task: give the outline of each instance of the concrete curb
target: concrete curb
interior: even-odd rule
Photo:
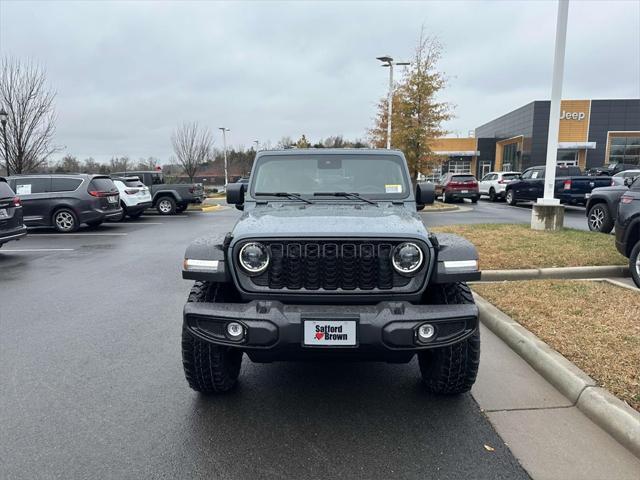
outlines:
[[[596,382],[578,367],[507,315],[480,296],[473,293],[480,313],[480,320],[576,406],[582,412],[640,459],[640,413],[635,410],[603,388],[597,386]]]
[[[613,266],[596,266],[574,267],[550,268],[527,269],[505,270],[486,270],[481,272],[481,281],[529,280],[536,279],[578,279],[593,278],[616,277],[626,277],[630,276],[628,266],[618,265]]]
[[[210,212],[223,210],[228,208],[220,205],[206,205],[208,206],[190,208],[189,207],[187,211],[196,212]]]
[[[423,213],[431,213],[448,212],[460,210],[460,207],[456,206],[450,206],[439,208],[430,208],[427,206],[420,212]]]

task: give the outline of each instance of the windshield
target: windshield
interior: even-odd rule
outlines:
[[[367,197],[378,198],[403,198],[408,195],[409,185],[402,158],[395,155],[319,155],[299,154],[301,155],[264,156],[258,159],[253,174],[252,194],[285,192],[296,193],[306,196],[312,196],[316,193],[342,192],[357,193]]]
[[[506,180],[512,180],[517,179],[520,175],[521,174],[514,173],[512,174],[503,174],[503,179]]]

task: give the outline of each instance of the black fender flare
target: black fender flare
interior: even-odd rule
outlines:
[[[169,196],[173,197],[177,204],[183,201],[183,199],[180,195],[176,190],[161,190],[156,192],[153,194],[153,198],[152,200],[154,205],[156,204],[158,199],[161,197],[165,196]]]
[[[436,263],[432,275],[431,282],[436,283],[447,283],[476,281],[480,280],[481,272],[478,267],[478,252],[474,245],[466,239],[458,235],[445,233],[431,234],[431,239],[436,249]]]
[[[230,239],[229,235],[225,236],[219,235],[208,235],[194,240],[186,249],[182,269],[182,275],[183,279],[206,281],[221,283],[230,282],[229,270],[226,264],[226,256],[225,252]]]

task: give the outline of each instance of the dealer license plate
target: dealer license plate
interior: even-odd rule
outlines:
[[[465,194],[468,193],[468,190],[461,190],[461,193]]]
[[[8,218],[8,214],[6,209],[0,209],[0,218]]]
[[[118,197],[116,196],[110,196],[106,198],[108,198],[108,202],[111,203],[117,203]]]
[[[309,346],[352,346],[356,345],[356,326],[357,322],[354,320],[304,320],[304,345]]]

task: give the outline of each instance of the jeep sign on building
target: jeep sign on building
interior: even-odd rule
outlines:
[[[523,170],[531,166],[545,165],[550,105],[550,101],[535,101],[497,118],[475,129],[475,138],[457,139],[437,139],[431,149],[436,153],[448,157],[443,170],[470,173],[480,177],[491,170]],[[624,99],[620,100],[562,100],[561,107],[558,152],[557,160],[559,165],[578,166],[583,170],[611,163],[622,163],[640,165],[640,99]],[[461,143],[465,143],[465,149],[460,148]],[[464,155],[460,155],[461,150],[465,150]]]

